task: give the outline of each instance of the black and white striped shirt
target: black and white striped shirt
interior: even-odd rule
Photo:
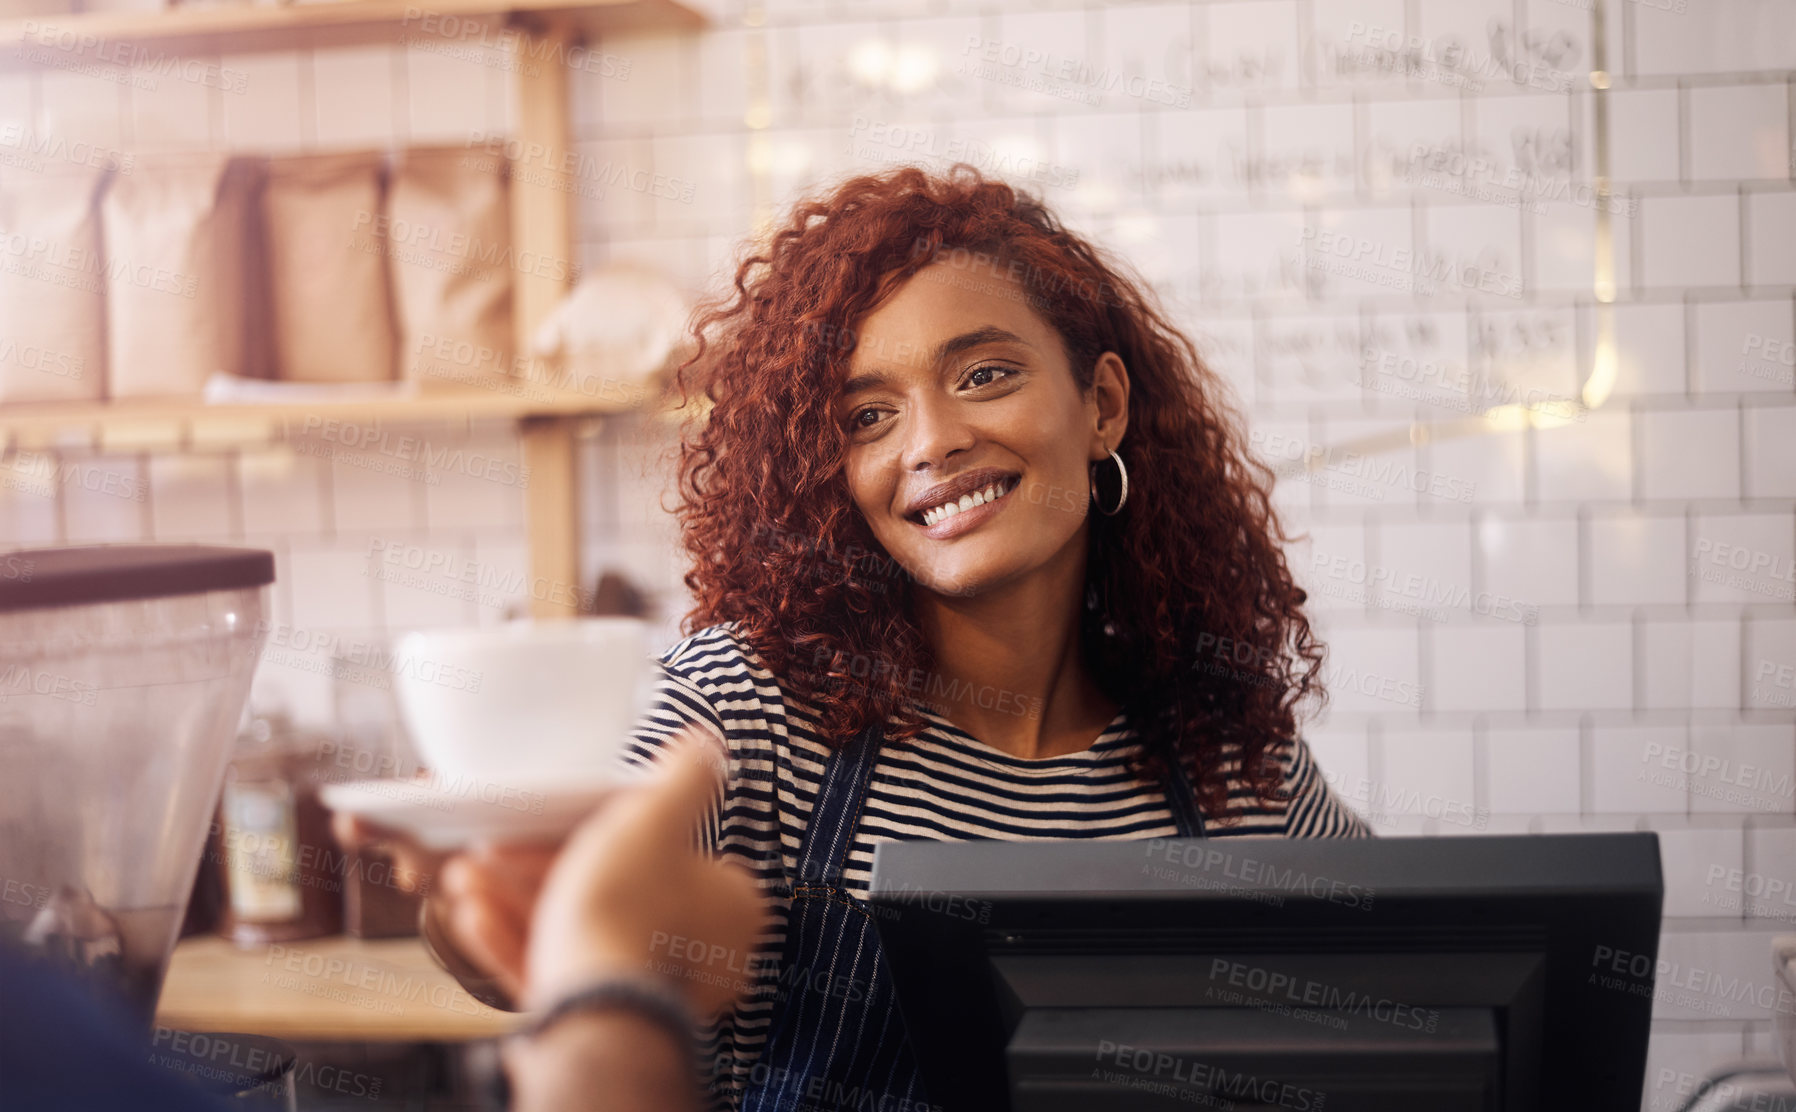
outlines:
[[[1125,713],[1119,713],[1088,750],[1037,760],[1015,758],[984,744],[921,704],[927,729],[907,745],[889,746],[879,754],[846,868],[844,885],[857,896],[868,890],[874,846],[891,839],[1177,838],[1179,832],[1161,783],[1144,780],[1128,768],[1139,747]],[[788,694],[733,625],[728,623],[702,629],[663,652],[653,703],[637,724],[625,760],[642,765],[686,722],[708,722],[726,738],[731,760],[723,807],[705,841],[749,868],[776,899],[774,921],[754,968],[771,969],[783,945],[786,904],[775,893],[796,862],[830,749],[817,739],[815,709]],[[1367,837],[1370,828],[1331,792],[1301,740],[1285,760],[1289,803],[1263,804],[1246,785],[1230,781],[1230,826],[1206,823],[1209,836]],[[765,1041],[773,1006],[771,993],[756,991],[717,1025],[712,1048],[724,1097],[733,1108]]]

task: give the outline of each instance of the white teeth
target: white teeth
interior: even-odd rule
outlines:
[[[989,502],[995,501],[1007,492],[1004,483],[999,483],[974,493],[962,496],[958,501],[950,502],[926,511],[921,515],[927,527],[932,526],[947,518],[964,511]]]

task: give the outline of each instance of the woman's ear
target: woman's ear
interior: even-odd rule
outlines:
[[[1126,435],[1128,420],[1128,401],[1130,385],[1126,368],[1118,354],[1107,350],[1098,359],[1094,367],[1092,387],[1097,413],[1097,424],[1094,430],[1092,456],[1093,462],[1108,458],[1108,450],[1116,447]]]

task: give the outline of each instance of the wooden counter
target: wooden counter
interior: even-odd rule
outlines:
[[[246,1032],[296,1040],[339,1041],[460,1041],[501,1035],[521,1017],[478,1003],[431,959],[416,938],[366,941],[344,936],[241,949],[221,938],[208,936],[183,940],[173,954],[156,1017],[158,1025],[185,1030]]]

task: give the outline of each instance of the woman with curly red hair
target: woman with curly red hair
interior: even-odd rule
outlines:
[[[1281,549],[1268,469],[1251,459],[1224,384],[1122,269],[1031,197],[961,166],[942,176],[909,167],[852,179],[798,208],[695,320],[700,350],[678,373],[683,401],[701,392],[706,404],[682,439],[679,511],[694,600],[680,642],[664,653],[657,701],[636,730],[631,759],[646,762],[683,724],[706,723],[729,749],[728,792],[704,840],[757,874],[776,911],[761,950],[737,963],[750,991],[713,1029],[714,1094],[731,1107],[771,1110],[851,1092],[885,1107],[928,1107],[864,902],[874,845],[894,838],[1108,838],[1367,835],[1366,826],[1329,791],[1296,728],[1322,659]],[[495,973],[516,959],[518,930],[483,931],[509,913],[497,881],[461,885],[485,915],[462,915],[464,948]]]

